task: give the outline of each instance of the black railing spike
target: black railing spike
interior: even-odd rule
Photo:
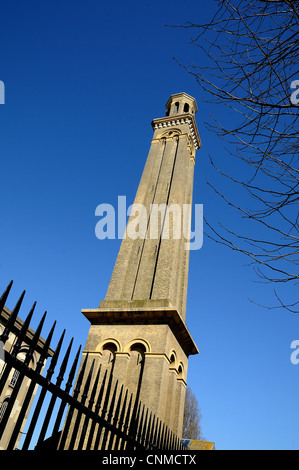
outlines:
[[[123,429],[124,433],[128,435],[129,422],[130,420],[131,411],[133,396],[131,393],[128,406],[126,412],[124,424]],[[123,440],[121,444],[121,450],[124,450],[126,442],[126,441]]]
[[[106,415],[108,410],[108,405],[110,396],[111,388],[113,377],[113,368],[110,372],[109,378],[107,386],[105,393],[104,400],[101,412],[101,417],[104,421],[106,419]],[[95,449],[97,449],[99,445],[103,426],[99,426],[98,428],[97,435],[95,442]],[[104,388],[101,389],[104,391]]]
[[[102,401],[103,399],[105,386],[107,378],[107,369],[104,374],[104,377],[101,386],[98,396],[96,406],[96,412],[99,413],[101,405],[102,405]]]
[[[171,450],[174,450],[175,448],[175,436],[173,432],[171,434],[172,438],[171,436]]]
[[[17,340],[13,347],[11,354],[12,358],[16,358],[22,345],[22,344],[27,332],[36,304],[36,302],[35,302],[32,307],[25,321],[22,326],[21,330],[17,336]],[[0,396],[2,392],[9,375],[12,369],[12,364],[10,363],[11,364],[6,364],[6,366],[1,376],[0,383]],[[7,337],[5,333],[6,329],[5,330],[3,334],[4,336],[8,338],[8,335],[11,330],[8,330]],[[21,298],[20,298],[18,302],[20,302]],[[18,312],[18,307],[17,310]]]
[[[160,444],[160,449],[163,450],[165,449],[165,443],[166,431],[166,427],[164,422],[163,424],[161,433]]]
[[[155,449],[156,445],[155,447],[155,431],[157,424],[157,420],[155,415],[154,414],[153,418],[151,434],[151,440],[150,438],[151,444],[153,449]]]
[[[91,366],[89,369],[86,381],[85,382],[82,395],[81,394],[81,398],[80,403],[83,407],[87,398],[93,372],[95,359],[93,359]],[[73,450],[75,445],[79,428],[82,416],[82,412],[78,411],[77,414],[73,428],[70,443],[68,449],[69,450]],[[77,449],[80,450],[80,448]],[[83,441],[82,444],[83,446]]]
[[[74,408],[73,407],[69,407],[69,408],[66,421],[64,427],[61,440],[59,444],[59,450],[64,450],[66,441],[73,416],[74,412]],[[77,399],[79,394],[83,380],[83,378],[87,364],[88,354],[87,354],[84,359],[81,369],[80,369],[78,378],[74,388],[73,397],[76,401]]]
[[[67,366],[69,358],[73,343],[74,338],[71,338],[70,342],[64,357],[61,364],[58,376],[57,377],[56,385],[60,386],[64,378],[64,376]]]
[[[39,415],[47,392],[45,388],[42,388],[41,392],[32,417],[25,439],[22,450],[28,450],[32,437]],[[54,373],[55,369],[58,359],[65,334],[65,329],[63,332],[58,342],[57,346],[51,359],[49,367],[47,371],[46,379],[49,383]]]
[[[80,369],[78,378],[74,391],[74,396],[76,399],[79,394],[83,380],[87,364],[88,356],[89,358],[88,352],[85,356],[82,367]]]
[[[100,372],[101,368],[101,364],[100,364],[92,389],[90,397],[88,404],[88,409],[92,410],[94,403],[99,380]],[[86,415],[85,418],[82,429],[81,434],[80,440],[78,446],[78,450],[82,450],[87,430],[88,424],[90,420],[89,416]]]
[[[36,306],[36,302],[34,302],[33,305],[22,326],[20,332],[17,336],[17,340],[13,349],[13,350],[12,354],[15,358],[25,338],[30,325],[31,320]]]
[[[144,414],[144,410],[145,408],[143,404],[142,409],[142,410],[139,422],[138,423],[138,428],[136,430],[136,440],[141,441],[143,425]]]
[[[64,338],[66,330],[64,329],[62,334],[61,335],[57,345],[54,351],[54,353],[51,359],[49,367],[47,373],[47,379],[50,380],[55,370],[56,365],[58,360],[61,348]]]
[[[170,430],[168,427],[167,430],[165,444],[165,449],[168,450],[169,448],[169,442]]]
[[[165,446],[166,450],[169,450],[170,434],[170,429],[168,426],[166,435]]]
[[[163,424],[161,420],[160,422],[158,436],[158,446],[160,450],[162,443],[162,436]]]
[[[173,439],[172,449],[175,450],[176,442],[176,437],[174,433],[173,432],[173,437],[172,441]]]
[[[103,406],[101,415],[103,419],[105,417],[108,410],[108,406],[111,389],[113,377],[112,369],[110,372],[110,373],[106,391]]]
[[[57,396],[53,395],[52,395],[47,411],[44,421],[37,444],[37,448],[42,445],[44,439],[48,428],[53,411],[56,402]],[[56,387],[60,387],[63,380],[69,357],[71,349],[73,342],[73,338],[72,338],[69,344],[68,348],[61,365],[60,368],[56,381]]]
[[[174,440],[174,435],[172,431],[170,433],[170,445],[169,449],[172,450],[173,450],[174,446],[173,444]]]
[[[62,400],[58,411],[55,423],[53,429],[53,436],[49,446],[49,450],[56,450],[59,440],[59,429],[67,403],[65,400]],[[69,394],[72,386],[75,373],[80,354],[81,344],[79,347],[69,374],[69,376],[65,386],[65,394]],[[73,340],[73,338],[70,343],[69,348],[70,350]]]
[[[137,405],[136,398],[135,396],[135,401],[131,415],[130,420],[128,435],[136,435],[138,419],[139,415],[140,405],[140,401]]]
[[[92,410],[95,400],[96,393],[98,386],[99,379],[102,365],[100,363],[100,365],[97,372],[92,390],[89,401],[88,406],[90,410]]]
[[[127,410],[124,426],[125,430],[126,433],[128,430],[130,419],[131,414],[131,410],[133,398],[133,394],[131,392],[129,403]]]
[[[27,367],[28,366],[32,358],[37,345],[38,341],[40,338],[42,329],[47,313],[48,312],[45,312],[41,319],[35,332],[32,340],[30,343],[29,349],[25,357],[24,363]]]
[[[156,419],[155,433],[153,441],[156,448],[158,447],[158,436],[160,420],[161,419],[157,418]]]
[[[130,425],[130,435],[133,436],[137,437],[138,433],[138,427],[140,414],[141,406],[141,402],[138,403],[137,412],[136,409],[136,401],[135,403],[133,413]]]
[[[36,384],[36,380],[31,380],[30,384],[25,397],[16,423],[8,445],[7,450],[13,450],[21,428],[24,419],[34,391]],[[55,321],[46,340],[44,344],[38,361],[35,369],[36,373],[40,374],[46,358],[48,353],[50,342],[52,338],[56,324],[56,321]]]
[[[57,323],[55,320],[50,331],[47,337],[42,350],[40,358],[44,358],[48,357],[48,351],[50,347],[51,342],[54,332]]]
[[[1,417],[0,428],[0,439],[6,429],[8,421],[25,377],[27,381],[21,408],[10,430],[9,442],[6,446],[7,450],[14,449],[19,437],[37,386],[42,387],[33,413],[28,420],[28,428],[22,450],[27,450],[35,432],[38,440],[35,450],[54,450],[68,448],[72,450],[79,442],[78,449],[141,450],[182,450],[182,441],[161,419],[142,404],[139,399],[140,391],[137,386],[136,396],[113,378],[114,361],[110,370],[106,369],[102,380],[100,373],[103,367],[100,363],[94,379],[95,359],[91,362],[89,353],[81,361],[73,392],[71,393],[80,355],[81,345],[78,349],[75,359],[71,365],[64,391],[61,386],[68,364],[73,343],[73,337],[63,357],[55,383],[51,381],[61,354],[61,349],[65,334],[64,330],[51,358],[48,370],[44,377],[42,373],[45,362],[50,355],[49,351],[56,324],[56,320],[46,338],[41,342],[40,337],[46,316],[46,311],[34,333],[29,327],[36,305],[36,301],[19,330],[15,324],[25,294],[24,290],[7,320],[1,340],[13,332],[17,339],[5,356],[5,363],[0,380],[0,393],[7,384],[12,369],[18,371],[11,385],[12,389],[9,402]],[[25,340],[28,345],[28,351],[23,362],[18,358],[18,354]],[[42,424],[38,425],[47,392],[51,395],[50,402],[42,418]],[[0,306],[4,307],[12,285],[12,281],[0,298]],[[31,368],[31,360],[38,344],[39,350],[37,362]],[[46,440],[46,434],[50,432],[49,426],[53,419],[54,425],[50,438]],[[61,400],[58,412],[54,412],[57,400]],[[63,418],[67,405],[68,410],[64,424]]]
[[[91,378],[92,378],[95,361],[95,359],[93,359],[85,384],[82,396],[81,403],[85,402],[88,395],[89,388],[91,383]]]
[[[146,449],[150,450],[151,449],[150,444],[151,424],[152,426],[152,412],[150,412],[149,416],[149,420],[146,433],[145,441]]]
[[[164,438],[164,449],[167,450],[168,450],[168,440],[169,432],[169,428],[166,426]]]
[[[172,450],[173,450],[173,433],[174,432],[170,431],[169,442],[169,449]]]
[[[112,420],[113,414],[114,405],[115,407],[116,394],[118,386],[118,379],[115,384],[115,385],[112,397],[110,404],[110,405],[107,417],[109,422],[113,421]]]
[[[5,344],[8,338],[9,332],[12,331],[22,303],[26,292],[25,289],[22,293],[10,315],[7,322],[3,333],[0,338],[1,341]],[[34,306],[35,308],[36,303],[35,301]],[[1,311],[0,313],[2,313],[2,309]]]
[[[157,449],[159,449],[160,443],[160,439],[161,423],[162,423],[160,419],[158,419],[156,431],[156,435],[155,444]]]
[[[11,281],[3,293],[0,299],[0,313],[1,313],[6,303],[6,301],[10,292],[11,288],[13,284],[13,281]]]
[[[111,400],[109,408],[107,415],[107,420],[110,424],[112,422],[114,406],[115,406],[116,394],[118,385],[118,381],[116,381],[116,382]],[[106,428],[105,431],[103,438],[102,445],[102,449],[105,449],[109,430],[110,429]]]
[[[146,431],[147,427],[148,413],[148,408],[146,408],[146,411],[144,419],[143,426],[141,432],[141,441],[140,441],[143,446],[145,446]]]
[[[121,385],[120,392],[118,398],[118,400],[116,408],[113,419],[113,423],[115,427],[117,424],[120,411],[122,397],[123,391],[123,385]]]
[[[124,400],[122,407],[121,416],[120,414],[119,422],[120,428],[121,430],[125,430],[124,425],[125,415],[127,403],[128,394],[128,390],[126,390]]]
[[[119,419],[119,428],[121,431],[125,431],[124,423],[126,408],[128,394],[128,390],[126,390],[123,405],[122,403],[122,408],[121,413]],[[120,438],[121,437],[117,436],[115,444],[115,449],[117,449],[118,450]]]
[[[99,415],[99,413],[101,406],[106,380],[107,374],[107,369],[104,374],[104,376],[103,380],[101,384],[100,391],[99,391],[95,406],[95,411],[96,415]],[[90,428],[89,435],[86,447],[86,450],[90,450],[92,443],[93,438],[96,425],[96,421],[93,421]],[[101,368],[101,364],[98,371],[99,374]]]
[[[123,385],[121,385],[120,391],[118,397],[116,408],[114,413],[112,422],[114,426],[114,427],[119,429],[118,425],[118,421],[120,412],[121,405],[123,392]],[[117,434],[115,437],[114,447],[113,444],[113,437],[115,436],[110,436],[109,444],[107,448],[107,450],[111,450],[112,448],[115,450],[119,449],[118,448],[118,446],[119,438]]]
[[[75,375],[76,370],[80,355],[81,349],[82,346],[80,345],[78,349],[72,366],[70,371],[68,379],[66,383],[65,390],[68,393],[70,391]]]
[[[2,436],[5,428],[5,427],[10,415],[21,386],[25,377],[25,374],[19,374],[9,399],[8,404],[5,410],[5,412],[1,420],[0,427],[0,440]],[[24,362],[24,366],[27,368],[33,356],[34,351],[35,351],[38,340],[40,336],[41,330],[45,319],[46,313],[45,313],[42,318],[35,333],[31,342],[30,343],[28,352],[26,354]]]
[[[165,448],[165,442],[166,428],[165,423],[162,424],[160,440],[160,444],[159,448],[162,450],[166,449]]]

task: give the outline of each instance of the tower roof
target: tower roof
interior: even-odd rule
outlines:
[[[173,101],[178,100],[186,100],[192,102],[194,107],[194,111],[197,112],[198,109],[196,101],[192,96],[184,92],[179,92],[181,93],[172,94],[168,100],[165,106],[166,106],[166,109]]]

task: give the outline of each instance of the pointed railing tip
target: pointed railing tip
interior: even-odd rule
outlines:
[[[11,288],[13,284],[13,281],[11,281],[6,288],[0,298],[0,309],[2,310],[4,306],[10,292]]]
[[[108,426],[105,430],[104,439],[105,444],[109,450],[114,444],[117,449],[134,448],[135,442],[138,449],[139,444],[146,449],[181,449],[180,439],[171,431],[169,427],[139,401],[133,398],[133,393],[129,393],[117,379],[112,389],[113,372],[111,373],[107,384],[108,370],[106,370],[100,383],[100,376],[102,372],[101,363],[94,378],[95,366],[95,360],[87,353],[83,358],[78,374],[72,399],[76,399],[82,389],[81,403],[85,404],[85,400],[89,399],[88,409],[92,410],[95,403],[94,414],[117,427],[123,436],[116,434],[115,440],[110,436]],[[53,374],[60,352],[66,331],[64,328],[53,355],[47,374],[48,378]],[[63,378],[73,344],[74,339],[72,337],[66,352],[63,358],[56,384],[59,389]],[[73,361],[64,393],[69,393],[75,374],[76,368],[78,364],[82,346],[80,345]],[[26,291],[24,290],[16,303],[14,308],[8,318],[6,328],[14,324],[23,301]],[[37,302],[34,303],[22,326],[18,341],[22,339],[29,327]],[[57,322],[55,320],[44,342],[40,361],[42,365],[43,356],[50,345]],[[47,312],[46,310],[33,336],[30,352],[38,339],[44,325]],[[0,297],[0,314],[5,304],[13,284],[12,280]],[[91,448],[92,440],[95,436],[98,445],[101,433],[93,436],[97,425],[94,421],[91,433],[88,437],[87,449]],[[126,436],[132,437],[131,429],[136,438],[126,440]],[[101,421],[100,429],[105,428]],[[92,394],[89,396],[90,388]],[[89,366],[89,359],[92,364]],[[84,380],[85,372],[87,376]],[[90,419],[86,417],[86,422]]]

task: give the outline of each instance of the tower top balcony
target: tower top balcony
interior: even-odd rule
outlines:
[[[173,116],[185,114],[190,114],[194,116],[198,109],[195,99],[189,95],[183,92],[171,95],[169,99],[166,104],[166,116]]]

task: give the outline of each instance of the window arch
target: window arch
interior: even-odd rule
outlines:
[[[110,363],[114,361],[115,355],[117,351],[117,345],[113,342],[108,342],[104,344],[102,348],[102,356],[103,360],[109,364]]]
[[[182,131],[179,129],[175,127],[171,127],[170,130],[164,131],[163,131],[159,134],[158,134],[156,138],[160,140],[166,142],[166,139],[169,138],[173,138],[178,136],[182,134]]]
[[[96,348],[96,352],[104,353],[102,352],[110,348],[111,352],[113,350],[115,350],[115,352],[120,352],[121,350],[121,344],[114,338],[107,338],[101,342],[97,344]]]
[[[20,371],[16,369],[14,371],[10,382],[9,385],[11,388],[15,388],[14,387],[20,375]]]
[[[175,356],[173,352],[170,357],[170,365],[175,365]]]
[[[2,420],[8,405],[9,399],[8,397],[3,400],[3,401],[0,405],[0,424]]]
[[[184,105],[184,112],[187,113],[189,112],[189,105],[190,104],[186,103]]]
[[[171,350],[169,356],[168,355],[169,361],[169,369],[176,370],[177,362],[177,356],[175,351],[173,350]]]
[[[143,339],[137,338],[131,341],[125,346],[124,351],[130,353],[130,351],[136,350],[136,348],[144,348],[144,353],[152,352],[151,351],[151,347],[149,343],[145,340]]]
[[[137,364],[140,364],[143,360],[145,355],[146,349],[145,345],[141,343],[133,343],[130,348],[130,352],[132,357],[136,356],[136,360]]]
[[[180,362],[178,366],[178,372],[177,379],[180,380],[184,380],[184,367],[182,363]]]
[[[179,104],[181,103],[177,102],[175,104],[174,111],[177,115],[179,111]]]
[[[29,346],[23,346],[20,350],[17,355],[17,359],[22,362],[24,362],[26,358],[26,356],[29,350]],[[20,375],[20,371],[18,369],[14,369],[9,384],[10,388],[14,388],[18,379]],[[29,365],[29,367],[34,368],[36,361],[35,353],[33,353],[33,355],[30,360]]]

